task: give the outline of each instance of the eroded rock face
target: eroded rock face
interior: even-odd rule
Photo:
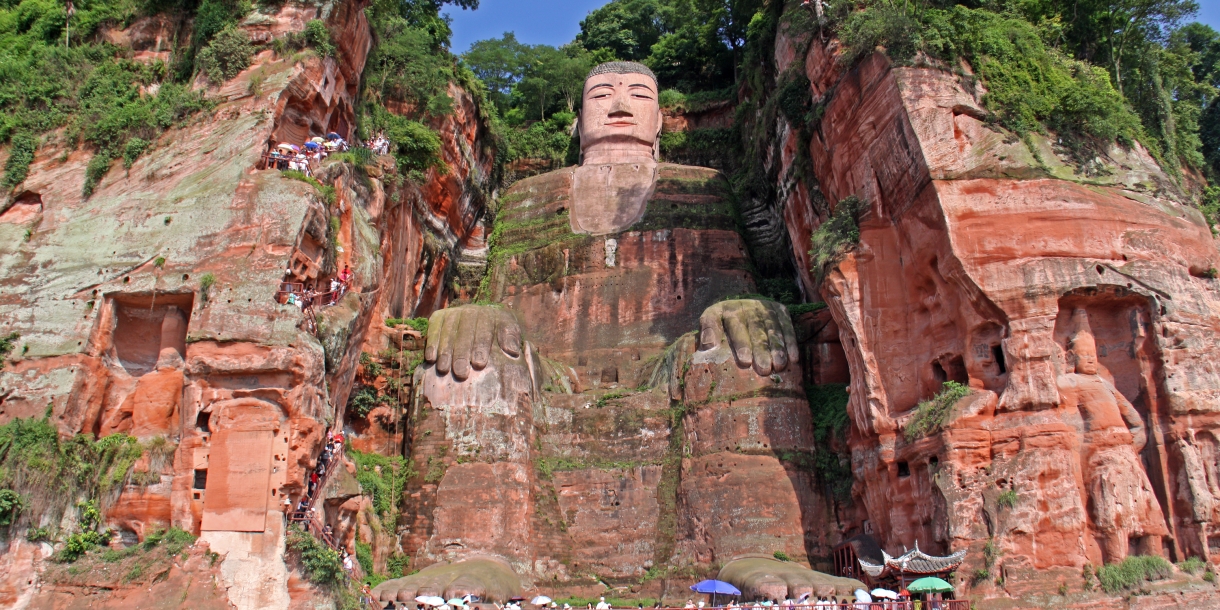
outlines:
[[[780,68],[801,61],[815,102],[824,104],[824,115],[807,148],[818,185],[788,185],[784,213],[807,290],[818,286],[806,254],[810,232],[820,221],[807,193],[816,192],[832,203],[854,194],[866,202],[859,245],[831,270],[820,287],[839,332],[851,375],[852,463],[858,512],[845,526],[875,535],[891,552],[918,544],[931,553],[969,548],[968,563],[982,563],[982,548],[990,539],[1002,551],[1007,593],[1019,594],[1038,581],[1135,554],[1213,557],[1214,495],[1215,398],[1220,382],[1208,364],[1218,348],[1209,330],[1220,324],[1216,282],[1203,274],[1220,258],[1207,224],[1176,184],[1139,148],[1109,151],[1101,157],[1106,170],[1084,181],[1044,138],[1033,138],[1040,164],[1027,147],[984,124],[981,104],[949,72],[928,68],[898,68],[878,53],[849,69],[837,62],[837,43],[781,38],[776,57]],[[942,432],[910,440],[903,435],[918,402],[932,397],[946,380],[969,385],[973,394],[958,403]]]

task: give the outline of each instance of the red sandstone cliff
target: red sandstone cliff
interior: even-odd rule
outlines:
[[[1045,136],[1033,136],[1035,150],[986,123],[983,105],[947,70],[895,66],[879,52],[850,67],[837,61],[837,43],[781,31],[775,52],[777,74],[791,67],[809,77],[811,99],[825,110],[802,156],[796,131],[781,121],[780,177],[800,158],[809,158],[815,180],[781,182],[782,210],[806,293],[820,291],[837,326],[850,376],[855,515],[842,525],[848,533],[871,533],[894,555],[915,544],[932,552],[970,550],[957,580],[975,597],[1020,596],[1059,587],[1080,593],[1082,567],[1120,561],[1129,554],[1158,554],[1177,562],[1193,555],[1216,562],[1217,419],[1216,329],[1220,324],[1220,286],[1208,270],[1220,265],[1216,242],[1200,212],[1142,148],[1111,148],[1102,160],[1107,170],[1099,177],[1079,176]],[[825,219],[826,205],[850,196],[864,200],[860,242],[819,282],[809,256],[811,232]],[[904,434],[919,401],[931,398],[949,380],[967,384],[973,393],[955,405],[943,432],[908,440]],[[1113,416],[1132,406],[1145,433]],[[968,574],[986,568],[991,574],[969,588]],[[1001,558],[993,565],[983,557],[986,544]],[[1116,430],[1117,437],[1101,439],[1099,430]],[[1091,349],[1099,366],[1085,367]]]
[[[107,503],[107,525],[134,541],[153,529],[175,526],[199,535],[220,558],[199,603],[242,608],[282,608],[315,594],[284,566],[283,502],[296,503],[328,427],[341,418],[361,351],[384,349],[383,318],[425,315],[446,303],[446,286],[463,256],[475,261],[484,248],[481,222],[493,157],[476,103],[466,91],[450,86],[455,112],[435,122],[448,171],[430,171],[420,186],[401,180],[382,182],[389,159],[360,177],[350,165],[331,163],[319,169],[319,178],[335,187],[337,201],[330,207],[311,185],[258,168],[269,143],[352,130],[353,105],[372,37],[360,2],[345,2],[326,10],[293,4],[242,25],[255,42],[267,42],[322,16],[338,47],[337,59],[308,54],[285,58],[264,50],[239,76],[208,92],[218,106],[185,126],[167,131],[131,169],[112,168],[87,201],[80,196],[88,153],[51,144],[40,149],[22,189],[0,208],[0,282],[0,328],[21,333],[21,348],[0,374],[0,421],[41,415],[48,409],[61,434],[126,432],[144,440],[165,438],[170,457],[136,464],[161,480],[129,485]],[[7,603],[75,607],[82,585],[69,578],[30,598],[47,554],[15,541],[2,560],[7,570],[0,596]],[[323,310],[323,333],[311,334],[299,308],[276,303],[281,280],[321,278],[350,263],[356,278],[343,304]],[[161,43],[173,25],[152,18],[106,35],[118,44],[130,44],[142,59],[164,58]],[[354,520],[353,508],[334,505],[327,521]],[[341,220],[334,251],[328,254],[329,217]],[[118,594],[111,605],[138,603]]]

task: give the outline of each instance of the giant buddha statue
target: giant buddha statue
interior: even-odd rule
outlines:
[[[655,566],[708,568],[752,555],[793,557],[740,583],[773,596],[814,591],[821,576],[801,563],[809,554],[829,554],[830,534],[814,526],[829,520],[810,471],[813,448],[809,408],[802,389],[793,324],[782,304],[739,296],[756,292],[730,186],[716,170],[658,162],[658,144],[662,121],[656,77],[640,63],[610,62],[594,67],[585,82],[579,118],[581,164],[521,180],[502,193],[497,205],[484,304],[460,305],[431,316],[410,447],[420,477],[407,491],[402,548],[423,571],[378,586],[380,600],[410,601],[418,595],[510,597],[530,583],[560,584],[585,577],[636,579]]]

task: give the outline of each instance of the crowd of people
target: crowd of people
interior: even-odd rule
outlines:
[[[286,283],[280,289],[281,303],[298,307],[303,311],[307,311],[316,305],[332,305],[340,300],[346,293],[350,286],[353,274],[349,266],[345,264],[344,269],[337,275],[332,277],[321,285],[316,281],[301,285]],[[291,275],[293,270],[289,269],[287,273]],[[326,291],[319,290],[327,287]],[[296,290],[299,285],[301,290]]]
[[[312,176],[312,162],[319,162],[324,159],[330,154],[346,151],[350,148],[345,139],[337,133],[329,132],[325,138],[317,136],[300,145],[283,142],[274,147],[268,155],[268,167],[274,167],[282,171],[287,170],[300,171],[308,176]]]
[[[390,142],[383,132],[378,131],[364,145],[377,155],[383,155],[388,154],[389,150]]]
[[[341,563],[345,572],[352,576],[355,567],[353,558],[346,548],[334,542],[332,526],[326,523],[319,531],[314,531],[316,511],[314,505],[321,488],[325,482],[328,469],[342,466],[335,462],[343,447],[344,436],[341,432],[328,433],[326,442],[306,480],[306,493],[300,499],[296,508],[294,520],[299,521],[307,532],[311,531],[326,544],[339,552]],[[285,498],[285,506],[290,507],[291,501]]]

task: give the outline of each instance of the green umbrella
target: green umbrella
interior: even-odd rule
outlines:
[[[925,577],[914,581],[906,587],[912,594],[929,593],[937,593],[950,592],[954,590],[953,586],[944,580],[934,577]]]

